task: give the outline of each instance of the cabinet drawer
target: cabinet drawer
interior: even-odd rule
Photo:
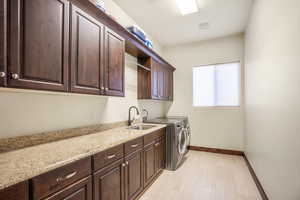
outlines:
[[[123,144],[118,146],[117,146],[107,150],[99,153],[93,156],[93,168],[95,171],[102,168],[103,167],[119,159],[124,157],[124,149]]]
[[[75,162],[49,172],[38,176],[32,179],[33,191],[33,196],[34,200],[37,200],[47,196],[60,190],[66,186],[71,184],[78,180],[79,180],[91,174],[91,159],[90,157]]]
[[[92,200],[92,178],[93,177],[89,176],[76,182],[68,186],[56,193],[42,200]]]
[[[127,155],[141,148],[143,148],[143,138],[141,137],[142,138],[138,138],[130,141],[126,143],[125,144],[125,154]]]
[[[166,129],[164,128],[162,129],[161,129],[152,133],[148,134],[149,135],[144,136],[144,144],[145,146],[154,142],[156,141],[154,140],[158,140],[157,139],[162,137],[165,136],[165,131]]]

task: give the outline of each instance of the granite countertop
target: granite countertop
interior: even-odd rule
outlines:
[[[147,130],[130,130],[125,127],[116,128],[88,135],[72,138],[50,143],[35,146],[0,154],[0,190],[20,182],[30,179],[34,177],[70,163],[95,154],[102,151],[147,134],[165,127],[166,125],[155,124],[155,127]]]

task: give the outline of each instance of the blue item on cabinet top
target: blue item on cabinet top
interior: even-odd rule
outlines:
[[[132,26],[127,28],[130,32],[136,36],[144,42],[146,42],[146,37],[145,33],[136,26]]]
[[[147,38],[146,37],[145,45],[152,49],[153,47],[153,42]]]
[[[89,0],[93,3],[100,9],[104,12],[106,12],[105,5],[104,1],[102,0]]]

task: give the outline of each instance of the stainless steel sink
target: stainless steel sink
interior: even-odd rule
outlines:
[[[155,125],[137,125],[135,126],[131,126],[126,129],[137,130],[145,130],[150,129],[156,127]]]

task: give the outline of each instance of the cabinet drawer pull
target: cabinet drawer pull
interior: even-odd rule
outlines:
[[[111,159],[117,156],[114,154],[112,155],[107,156],[107,159]]]
[[[17,74],[12,74],[12,78],[15,80],[18,80],[19,79],[19,75]]]
[[[133,148],[135,148],[139,146],[139,144],[134,144],[130,146]]]
[[[0,72],[0,78],[4,78],[6,75],[6,73],[4,72]]]
[[[69,174],[64,177],[59,177],[55,180],[58,182],[64,181],[73,177],[77,174],[77,171],[76,171],[74,172],[73,172]]]

